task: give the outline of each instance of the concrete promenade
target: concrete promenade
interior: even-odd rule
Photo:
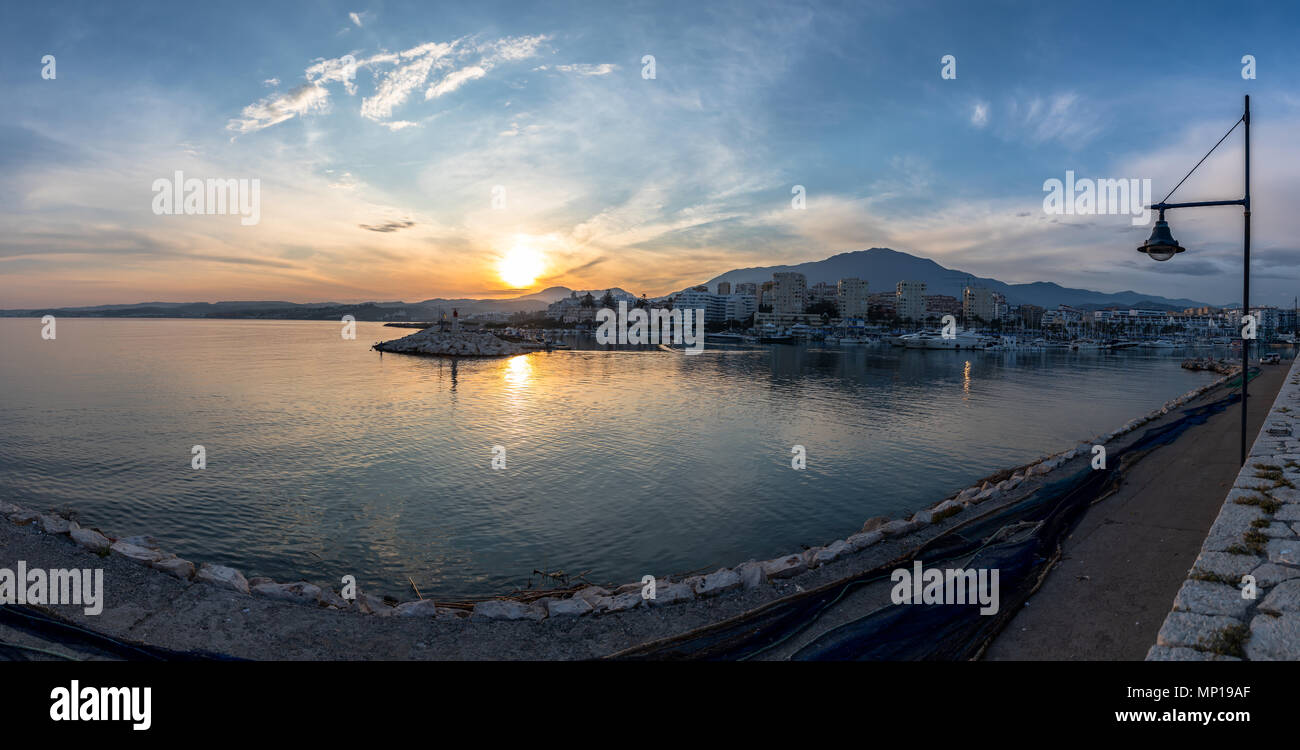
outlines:
[[[993,642],[983,657],[990,660],[1140,660],[1146,657],[1218,514],[1239,472],[1240,406],[1233,405],[1184,433],[1173,444],[1156,449],[1126,471],[1119,492],[1094,505],[1062,547],[1062,558],[1038,591]],[[1250,382],[1249,433],[1253,442],[1292,366],[1287,363],[1262,367],[1261,374]],[[1218,388],[1197,401],[1219,399],[1230,391]]]

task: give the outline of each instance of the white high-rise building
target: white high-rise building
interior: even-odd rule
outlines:
[[[807,284],[805,274],[794,272],[779,272],[773,274],[772,305],[773,312],[779,314],[803,314],[807,303]]]
[[[989,323],[1000,318],[1000,314],[997,296],[993,291],[982,287],[968,287],[963,288],[963,315],[967,321],[981,320]]]
[[[925,316],[926,304],[925,300],[926,292],[926,282],[905,280],[897,282],[896,291],[896,300],[897,316],[901,319],[909,319],[915,321],[922,321]]]
[[[839,318],[866,318],[868,313],[868,303],[869,293],[867,281],[856,278],[845,278],[839,280],[837,287],[837,306]]]

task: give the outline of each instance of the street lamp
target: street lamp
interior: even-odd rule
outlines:
[[[1249,269],[1251,208],[1250,203],[1250,97],[1246,94],[1243,115],[1209,152],[1188,173],[1161,202],[1152,205],[1147,208],[1159,211],[1158,219],[1148,240],[1136,249],[1157,261],[1166,261],[1185,250],[1173,238],[1168,224],[1165,219],[1165,211],[1169,209],[1217,206],[1242,206],[1244,219],[1242,316],[1249,315]],[[1244,151],[1245,171],[1244,197],[1239,200],[1168,203],[1168,199],[1181,185],[1235,129],[1239,125],[1244,125],[1245,147]],[[1240,461],[1243,466],[1246,460],[1248,430],[1247,423],[1247,384],[1248,344],[1243,338],[1242,345]]]

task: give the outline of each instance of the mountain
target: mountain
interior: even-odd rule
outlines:
[[[963,288],[968,285],[983,286],[1004,295],[1009,304],[1032,304],[1051,309],[1063,304],[1085,309],[1112,306],[1137,307],[1140,302],[1145,309],[1184,309],[1208,304],[1190,299],[1173,299],[1131,291],[1108,293],[1066,287],[1050,282],[1010,284],[995,279],[978,277],[963,271],[946,268],[931,260],[886,248],[873,248],[837,254],[823,260],[788,265],[734,269],[711,279],[706,283],[710,290],[716,290],[718,282],[744,283],[770,281],[774,272],[791,271],[803,273],[809,285],[821,282],[834,283],[840,279],[854,277],[866,280],[872,292],[892,291],[900,280],[924,281],[927,286],[927,294],[943,294],[961,298]]]
[[[351,315],[361,321],[402,320],[426,321],[438,319],[441,313],[451,314],[453,308],[462,316],[484,313],[511,313],[544,310],[548,304],[575,293],[567,287],[555,286],[535,293],[507,299],[436,298],[414,303],[398,301],[351,303],[326,302],[314,303],[296,303],[280,301],[243,301],[175,303],[156,302],[75,307],[0,310],[0,317],[30,317],[48,314],[70,317],[145,317],[238,319],[337,320],[343,315]],[[617,287],[609,290],[616,299],[636,299],[631,293]],[[606,289],[588,290],[599,301]],[[589,292],[577,291],[580,297]]]

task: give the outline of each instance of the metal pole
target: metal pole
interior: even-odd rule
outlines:
[[[1243,270],[1243,315],[1249,314],[1250,238],[1250,222],[1251,218],[1250,199],[1250,128],[1249,95],[1246,95],[1243,121],[1245,129],[1245,186],[1244,209],[1244,247]],[[1241,422],[1240,453],[1240,463],[1243,467],[1246,462],[1248,430],[1247,401],[1248,397],[1247,372],[1249,340],[1242,339]]]

